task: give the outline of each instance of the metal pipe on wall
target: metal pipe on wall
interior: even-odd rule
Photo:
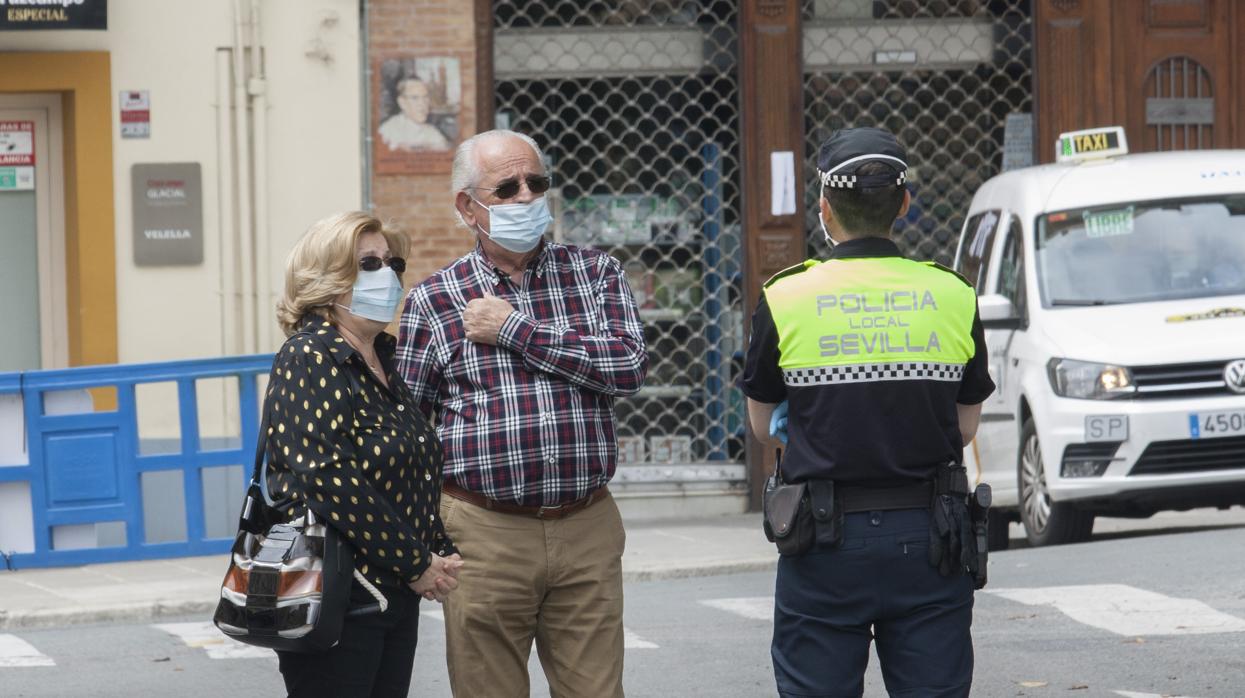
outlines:
[[[246,51],[248,14],[244,10],[242,0],[234,0],[234,33],[233,56],[234,90],[234,110],[236,134],[235,147],[237,167],[238,198],[237,205],[238,252],[237,256],[240,268],[241,306],[241,353],[256,353],[255,330],[255,302],[254,239],[250,196],[252,192],[249,115],[248,110]]]
[[[255,270],[257,281],[256,307],[258,352],[274,351],[275,326],[273,297],[272,242],[268,209],[267,111],[267,89],[263,55],[259,3],[250,0],[251,40],[250,52],[251,74],[247,89],[251,97],[253,134],[255,245],[256,249]]]
[[[238,353],[235,297],[236,283],[235,267],[234,208],[235,191],[231,102],[231,57],[229,49],[217,49],[216,54],[217,155],[219,211],[218,226],[220,238],[220,264],[222,341],[221,354],[228,355]]]
[[[374,210],[374,203],[372,197],[372,154],[373,138],[371,126],[371,109],[370,105],[371,89],[371,68],[368,48],[370,31],[368,0],[361,0],[359,5],[360,19],[360,66],[361,82],[360,97],[362,165],[362,209],[370,212]]]

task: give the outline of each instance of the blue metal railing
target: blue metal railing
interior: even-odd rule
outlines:
[[[259,423],[258,377],[271,369],[273,355],[259,355],[136,365],[114,365],[0,374],[0,394],[21,394],[28,459],[26,464],[0,463],[0,483],[28,483],[33,524],[33,551],[7,555],[14,567],[39,567],[227,553],[233,537],[211,537],[206,533],[202,478],[203,468],[241,465],[247,478],[252,464]],[[180,448],[177,452],[140,455],[135,393],[139,384],[175,382],[179,410]],[[181,471],[185,505],[186,540],[149,543],[144,516],[141,482],[143,472]],[[200,438],[197,380],[236,377],[240,442],[235,448],[205,448]],[[125,545],[61,550],[53,548],[53,527],[124,522]],[[49,393],[99,388],[116,389],[116,410],[55,414],[46,409]]]

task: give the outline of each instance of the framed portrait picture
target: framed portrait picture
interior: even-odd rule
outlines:
[[[460,141],[462,129],[462,84],[459,59],[455,57],[399,55],[377,57],[373,64],[373,103],[372,116],[374,170],[379,174],[437,173],[450,170],[454,150]]]

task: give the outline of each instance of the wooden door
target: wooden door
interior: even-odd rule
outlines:
[[[1035,69],[1038,97],[1039,161],[1053,161],[1053,144],[1058,133],[1099,126],[1124,125],[1131,152],[1245,147],[1245,72],[1232,58],[1245,50],[1245,1],[1227,0],[1035,0]]]
[[[1229,0],[1114,0],[1113,4],[1113,53],[1112,88],[1116,120],[1124,126],[1133,152],[1219,148],[1233,147],[1239,139],[1232,107],[1234,67],[1232,57],[1234,11]]]

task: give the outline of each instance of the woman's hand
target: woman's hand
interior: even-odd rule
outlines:
[[[418,580],[410,583],[410,588],[428,600],[435,600],[439,602],[444,602],[446,598],[458,585],[457,578],[463,563],[461,556],[456,553],[448,557],[442,557],[433,553],[431,563]]]

